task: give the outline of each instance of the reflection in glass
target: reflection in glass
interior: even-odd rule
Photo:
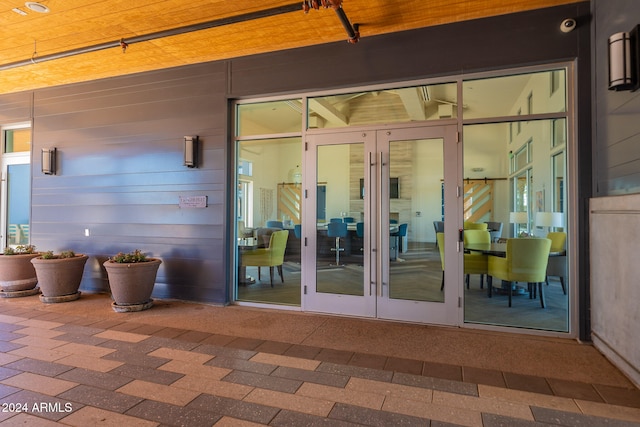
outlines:
[[[9,153],[26,152],[30,151],[31,139],[31,128],[21,128],[19,129],[10,129],[4,130],[3,140],[4,144],[4,153]]]
[[[448,119],[457,117],[457,87],[455,83],[429,85],[360,92],[309,98],[308,128],[336,128],[369,124],[390,123],[400,123],[418,121]]]
[[[398,178],[399,197],[393,198],[393,192],[389,191],[386,201],[389,205],[390,232],[389,297],[395,299],[440,302],[444,302],[444,293],[441,289],[442,279],[442,266],[439,248],[433,243],[436,241],[435,230],[430,224],[441,219],[441,186],[444,176],[443,140],[439,139],[421,140],[395,141],[390,142],[390,176]],[[412,212],[420,212],[420,217],[413,221]]]
[[[299,137],[260,140],[243,141],[237,142],[237,191],[236,198],[237,214],[236,235],[238,275],[237,299],[243,301],[291,305],[300,305],[300,265],[301,241],[295,232],[295,226],[301,222],[301,182],[296,178],[301,170],[302,143]],[[243,257],[247,256],[254,260],[267,249],[273,249],[271,235],[278,230],[288,230],[282,262],[273,263],[265,258],[260,265],[243,265]]]
[[[360,179],[365,176],[364,143],[353,143],[351,144],[321,145],[317,149],[317,183],[318,187],[316,225],[316,292],[364,296],[364,203],[369,192],[364,189],[365,199],[360,199]]]
[[[6,233],[8,246],[25,245],[29,244],[30,240],[30,181],[30,164],[18,164],[16,165],[8,165],[7,170],[7,228]]]
[[[279,133],[300,133],[302,129],[302,105],[299,99],[241,104],[237,104],[236,131],[236,136],[243,137],[254,135],[271,135]]]
[[[553,156],[552,165],[553,163],[553,212],[565,212],[565,156],[563,151]]]

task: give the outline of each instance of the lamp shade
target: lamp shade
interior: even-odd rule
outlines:
[[[563,227],[563,212],[537,212],[536,215],[535,222],[536,226],[541,227]]]
[[[521,224],[526,224],[528,221],[528,216],[527,212],[510,212],[510,223]]]
[[[554,216],[552,212],[538,212],[536,213],[535,222],[536,226],[541,227],[551,227],[553,226]]]

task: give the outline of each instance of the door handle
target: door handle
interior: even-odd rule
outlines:
[[[381,250],[376,253],[376,275],[377,273],[376,281],[378,285],[376,289],[377,296],[381,298],[383,294],[383,258],[384,250]],[[382,241],[382,200],[376,200],[376,219],[375,223],[376,239],[376,246],[379,248],[383,248]],[[382,186],[383,164],[383,155],[381,151],[377,153],[378,161],[378,165],[376,168],[376,176],[377,180],[376,184],[378,189]],[[376,198],[379,198],[380,192],[376,191]]]

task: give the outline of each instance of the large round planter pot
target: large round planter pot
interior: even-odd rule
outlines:
[[[109,284],[114,302],[113,309],[118,312],[137,311],[143,310],[151,307],[152,303],[151,296],[155,282],[157,271],[161,263],[160,259],[152,258],[145,262],[133,263],[118,263],[108,260],[103,264],[107,272],[108,276]]]
[[[41,255],[38,253],[30,254],[0,255],[0,290],[4,293],[20,292],[34,289],[38,281],[35,270],[31,262],[32,259]]]
[[[88,255],[78,254],[74,257],[70,258],[44,259],[40,257],[34,258],[31,261],[35,269],[41,293],[40,300],[47,303],[72,301],[80,297],[79,289]]]

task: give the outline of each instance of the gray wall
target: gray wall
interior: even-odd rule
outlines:
[[[636,25],[640,24],[640,10],[637,0],[598,0],[592,2],[594,21],[594,99],[594,191],[595,198],[590,202],[591,252],[592,338],[595,346],[640,386],[640,345],[637,338],[640,327],[640,312],[637,307],[640,296],[639,280],[640,266],[636,260],[640,230],[640,92],[608,92],[607,42],[610,35],[623,31],[629,31]]]
[[[636,25],[640,25],[640,3],[636,0],[596,0],[592,2],[594,21],[594,95],[597,101],[594,105],[594,127],[595,131],[594,162],[594,195],[599,196],[640,193],[640,91],[608,91],[608,37],[615,33],[631,31]]]
[[[92,255],[81,288],[106,291],[108,283],[99,263],[117,251],[137,248],[163,259],[154,296],[223,303],[228,301],[229,250],[232,246],[228,236],[234,192],[229,182],[233,174],[229,134],[229,98],[365,85],[578,59],[579,134],[581,138],[578,154],[585,170],[591,169],[589,2],[585,2],[511,15],[368,38],[363,25],[363,38],[356,46],[342,42],[142,74],[0,96],[0,124],[33,118],[33,153],[44,147],[57,147],[60,155],[58,176],[42,176],[38,154],[33,158],[32,240],[43,251],[69,248]],[[182,136],[198,134],[204,143],[202,168],[193,170],[182,166]],[[207,209],[188,210],[177,207],[180,195],[207,195],[210,203]],[[586,206],[592,188],[588,173],[579,190],[580,206]],[[569,16],[579,21],[577,30],[567,34],[559,32],[560,22]],[[587,283],[579,278],[583,320],[588,306]],[[580,275],[586,275],[586,258],[580,252]],[[578,228],[586,226],[585,211],[578,212]],[[581,247],[587,247],[588,234],[580,232]],[[83,237],[85,227],[90,229],[91,237]]]
[[[34,96],[33,139],[32,242],[41,250],[69,248],[92,255],[85,272],[83,289],[106,290],[108,285],[101,264],[109,255],[138,248],[163,260],[154,291],[155,296],[222,303],[226,301],[225,198],[227,188],[226,99],[226,63],[215,63],[36,91]],[[183,139],[184,135],[199,135],[203,145],[201,168],[191,169],[183,166]],[[56,176],[41,175],[39,153],[41,147],[56,147],[58,151],[58,172]],[[208,197],[208,207],[204,209],[180,209],[179,196],[197,196]],[[91,236],[83,236],[88,227]]]

